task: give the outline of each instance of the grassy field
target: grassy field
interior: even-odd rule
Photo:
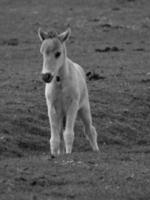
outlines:
[[[1,32],[0,43],[0,133],[0,200],[68,200],[72,199],[79,200],[149,200],[150,196],[150,83],[150,1],[146,0],[85,0],[81,1],[65,0],[35,0],[0,0],[0,28]],[[68,55],[72,60],[80,64],[86,72],[95,73],[97,78],[93,77],[87,81],[88,85],[93,121],[98,133],[98,141],[101,153],[96,154],[92,152],[89,144],[84,137],[81,122],[77,120],[75,128],[76,135],[72,155],[64,155],[52,160],[48,160],[50,131],[44,94],[44,84],[41,80],[42,58],[39,51],[40,43],[37,33],[39,27],[48,30],[54,29],[60,32],[64,31],[69,24],[72,30],[72,36],[67,43]]]

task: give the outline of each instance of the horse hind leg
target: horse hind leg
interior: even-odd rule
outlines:
[[[97,133],[95,128],[92,124],[92,119],[90,110],[89,106],[86,106],[82,108],[79,111],[79,116],[83,122],[84,126],[84,130],[86,138],[88,139],[93,150],[94,151],[99,151],[99,148],[97,142]]]

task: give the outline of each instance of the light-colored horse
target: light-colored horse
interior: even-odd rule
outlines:
[[[43,60],[42,77],[45,83],[46,83],[45,92],[51,131],[50,145],[51,155],[53,156],[57,155],[62,152],[63,144],[64,142],[65,146],[65,153],[72,153],[72,147],[74,139],[74,126],[77,115],[83,120],[85,134],[89,141],[93,150],[98,152],[99,148],[97,142],[97,132],[92,124],[92,120],[89,101],[88,93],[85,74],[82,68],[77,64],[72,61],[67,57],[67,53],[65,43],[69,37],[71,33],[70,27],[66,31],[58,35],[57,33],[53,32],[44,32],[39,28],[38,34],[40,39],[42,43],[40,50],[43,56]]]

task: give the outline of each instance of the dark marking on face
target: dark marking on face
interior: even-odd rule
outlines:
[[[60,82],[60,76],[56,76],[56,81],[59,82]]]

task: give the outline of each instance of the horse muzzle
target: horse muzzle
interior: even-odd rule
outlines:
[[[50,83],[52,81],[53,77],[54,76],[50,73],[45,73],[43,74],[42,75],[42,80],[46,83]]]

